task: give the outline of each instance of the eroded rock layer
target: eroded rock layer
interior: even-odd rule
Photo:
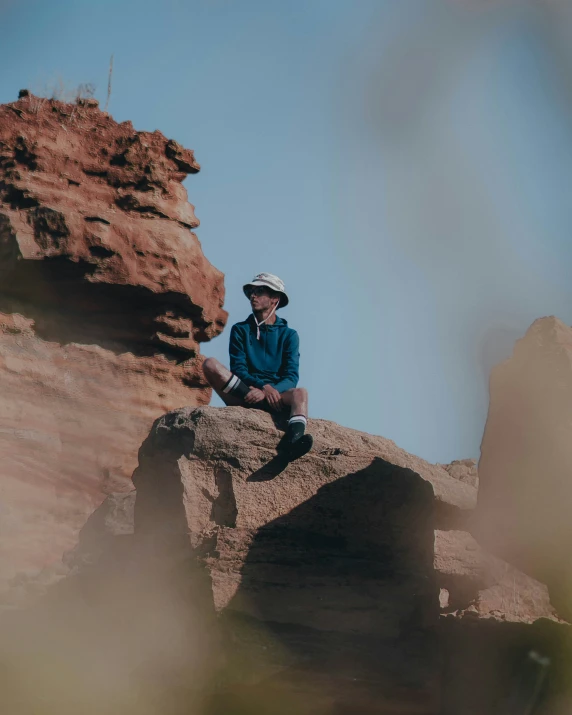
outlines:
[[[181,180],[200,169],[192,153],[158,132],[136,132],[130,122],[117,123],[91,100],[70,104],[38,98],[24,92],[17,102],[0,106],[0,452],[2,487],[0,534],[0,587],[15,575],[35,571],[56,560],[75,543],[80,526],[108,492],[129,488],[137,448],[157,416],[177,406],[208,404],[210,392],[202,377],[199,343],[220,334],[225,323],[223,275],[208,262],[192,229],[199,225]]]

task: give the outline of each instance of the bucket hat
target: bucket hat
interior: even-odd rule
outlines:
[[[283,281],[276,275],[269,273],[259,273],[248,283],[243,286],[243,291],[248,298],[248,288],[255,286],[265,286],[280,294],[280,300],[277,308],[288,306],[289,300],[285,290],[285,286]]]

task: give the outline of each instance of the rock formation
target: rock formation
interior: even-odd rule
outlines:
[[[87,595],[103,629],[121,613],[128,612],[138,647],[134,653],[130,629],[112,654],[104,648],[99,660],[126,663],[145,673],[159,669],[156,648],[144,645],[154,638],[153,616],[121,607],[122,593],[129,604],[153,597],[154,613],[161,613],[161,630],[171,634],[174,627],[167,613],[182,606],[194,646],[164,643],[161,652],[174,670],[154,680],[159,691],[179,692],[183,701],[202,702],[196,713],[283,712],[275,704],[281,702],[285,712],[338,714],[415,712],[448,715],[476,715],[528,695],[519,684],[529,650],[536,648],[544,655],[562,651],[566,634],[550,603],[546,587],[484,551],[465,529],[475,504],[476,490],[439,467],[406,453],[390,441],[319,420],[310,421],[316,448],[302,459],[286,466],[275,453],[281,427],[267,413],[239,408],[198,407],[174,411],[158,420],[141,448],[134,480],[137,491],[110,496],[85,524],[77,548],[65,558],[72,575],[60,582],[56,600],[60,608],[69,587]],[[196,671],[196,638],[202,653],[219,653],[209,664],[210,674]],[[174,583],[176,594],[156,595],[157,584]],[[184,676],[178,675],[181,649],[185,654]],[[511,670],[498,654],[510,655]],[[197,637],[197,629],[206,622],[210,627]],[[210,692],[197,695],[198,682]]]
[[[572,521],[570,511],[572,497],[572,330],[555,317],[537,320],[515,347],[512,357],[494,369],[490,381],[490,404],[479,464],[480,485],[476,527],[479,540],[491,550],[548,585],[553,601],[569,620],[572,616],[572,563],[570,559],[570,547],[572,543]]]
[[[478,487],[478,479],[477,462],[473,459],[465,459],[463,460],[456,460],[448,464],[444,464],[438,465],[443,468],[453,477],[469,484],[474,487]]]
[[[181,182],[187,174],[199,171],[193,153],[158,132],[136,132],[129,121],[118,124],[91,99],[72,104],[38,98],[23,90],[20,100],[0,107],[0,435],[2,490],[0,534],[0,588],[17,573],[35,571],[56,560],[75,543],[80,526],[110,491],[129,489],[137,448],[157,417],[176,406],[208,404],[210,392],[202,377],[199,344],[221,333],[226,319],[222,274],[209,264],[192,229],[199,225]]]

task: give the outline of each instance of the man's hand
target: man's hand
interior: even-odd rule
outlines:
[[[276,411],[282,408],[283,405],[281,395],[272,385],[268,384],[262,388],[264,396],[272,410],[276,410]]]
[[[253,387],[251,387],[249,391],[245,397],[244,396],[244,401],[249,404],[255,404],[260,402],[264,400],[266,396],[263,390]]]

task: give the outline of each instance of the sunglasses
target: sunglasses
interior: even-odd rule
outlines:
[[[254,295],[269,295],[270,293],[268,289],[262,286],[255,286],[248,289],[247,294],[249,298]]]

